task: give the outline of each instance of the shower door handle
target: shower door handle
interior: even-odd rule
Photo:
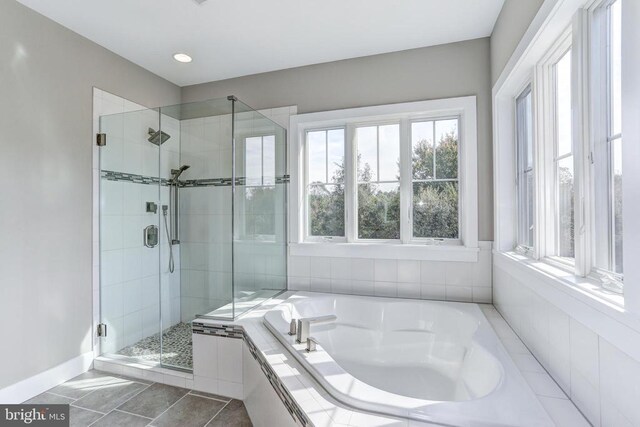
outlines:
[[[158,227],[155,225],[150,225],[144,228],[143,233],[144,245],[149,248],[154,248],[158,243],[159,236]]]

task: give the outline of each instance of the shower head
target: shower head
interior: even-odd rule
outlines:
[[[148,134],[149,136],[148,141],[158,146],[159,146],[165,142],[170,138],[170,135],[162,131],[156,131],[152,128],[148,128]]]
[[[187,165],[183,165],[178,169],[171,169],[172,181],[174,183],[176,183],[179,176],[186,170],[191,166]]]

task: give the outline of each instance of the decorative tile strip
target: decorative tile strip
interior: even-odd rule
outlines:
[[[230,338],[243,339],[244,335],[243,328],[238,326],[232,325],[213,325],[205,324],[198,322],[192,322],[192,329],[193,333],[207,335],[213,335],[221,337]]]
[[[218,186],[231,186],[233,181],[232,178],[212,178],[210,179],[204,179],[190,180],[180,181],[180,187],[195,187]],[[288,175],[281,176],[275,177],[275,184],[285,184],[290,182],[290,176]],[[242,186],[246,185],[246,177],[240,177],[236,178],[236,185],[240,185]]]
[[[101,173],[101,178],[112,181],[122,181],[135,183],[142,184],[158,184],[160,181],[160,184],[166,186],[169,182],[167,179],[140,175],[121,172],[110,171],[108,170],[102,170]]]
[[[229,338],[243,339],[247,346],[250,353],[259,365],[264,374],[280,399],[296,423],[303,427],[313,427],[313,424],[305,413],[295,401],[289,392],[281,381],[264,356],[244,330],[243,326],[231,325],[215,325],[205,324],[198,322],[192,322],[192,327],[193,333]]]
[[[169,186],[169,180],[165,178],[160,178],[106,170],[102,170],[101,177],[105,180],[130,182],[142,184],[158,184],[159,181],[163,186]],[[221,186],[231,186],[233,181],[231,178],[210,178],[208,179],[201,179],[178,181],[180,187],[198,187]],[[289,175],[275,177],[275,184],[284,184],[289,183],[290,179]],[[246,185],[246,177],[238,177],[236,180],[236,185]]]

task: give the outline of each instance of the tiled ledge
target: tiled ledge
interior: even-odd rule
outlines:
[[[271,334],[262,323],[264,313],[290,296],[295,292],[287,292],[232,322],[200,319],[196,322],[206,328],[224,325],[233,325],[242,327],[245,340],[253,357],[260,362],[260,358],[267,362],[270,369],[267,371],[262,367],[267,377],[271,371],[277,376],[277,383],[283,387],[286,396],[271,382],[283,402],[298,425],[367,427],[372,426],[414,427],[435,426],[433,424],[363,412],[346,406],[332,398]],[[539,363],[492,305],[480,305],[483,311],[493,326],[498,336],[547,412],[558,426],[589,426],[589,424]],[[296,406],[302,411],[308,421],[298,418],[294,414]],[[292,397],[294,408],[287,400]]]

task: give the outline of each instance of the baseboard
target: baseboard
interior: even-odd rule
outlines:
[[[11,385],[0,390],[0,403],[7,404],[14,404],[23,402],[37,395],[90,369],[93,361],[93,351],[89,351],[61,364],[31,377]]]

